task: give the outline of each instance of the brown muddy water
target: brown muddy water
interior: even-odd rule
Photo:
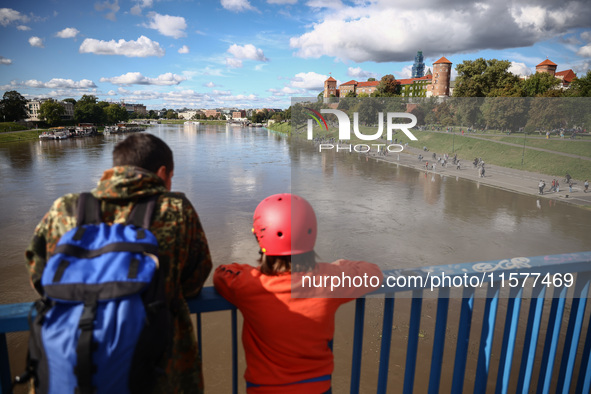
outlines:
[[[319,237],[316,250],[322,262],[341,258],[372,261],[386,269],[505,259],[520,256],[534,256],[591,250],[591,211],[547,200],[539,204],[536,198],[484,186],[465,180],[430,174],[344,152],[318,152],[312,143],[293,141],[265,129],[213,126],[157,125],[147,130],[169,143],[175,155],[173,190],[185,192],[198,211],[208,239],[215,265],[233,262],[255,263],[258,249],[250,230],[253,210],[268,195],[289,191],[305,196],[315,208],[319,223]],[[32,301],[36,296],[29,286],[23,255],[35,226],[55,199],[65,193],[89,190],[95,186],[104,170],[111,166],[111,152],[114,144],[125,136],[112,136],[66,140],[0,144],[0,303]],[[204,372],[207,393],[227,393],[231,386],[231,368],[230,315],[226,311],[203,315]],[[380,340],[382,299],[372,299],[367,304],[361,392],[375,392]],[[349,383],[354,307],[352,303],[339,309],[335,337],[334,393],[348,391]],[[396,300],[388,392],[399,392],[403,381],[410,300]],[[424,392],[428,379],[436,306],[432,300],[423,304],[415,393]],[[20,372],[26,347],[26,332],[8,335],[13,372]],[[453,365],[453,346],[457,332],[449,329],[444,366]],[[450,301],[450,324],[459,317],[459,298]],[[472,392],[474,366],[469,362],[464,392]],[[448,392],[452,381],[444,369],[441,391]],[[470,344],[470,355],[474,357],[478,344]],[[475,300],[475,311],[481,310],[481,300]],[[473,324],[472,332],[479,332],[478,324]],[[239,375],[243,374],[244,364],[241,360]],[[502,302],[498,314],[504,314]]]

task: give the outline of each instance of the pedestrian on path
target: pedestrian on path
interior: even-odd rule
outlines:
[[[545,182],[542,180],[541,179],[538,185],[539,189],[539,194],[541,195],[543,194],[543,190],[545,186]]]
[[[555,183],[556,191],[557,192],[559,192],[560,191],[559,186],[559,182],[560,181],[556,180],[556,185]]]
[[[572,190],[573,182],[571,181],[570,180],[568,184],[569,188],[569,192],[573,193],[572,192]]]
[[[585,194],[587,192],[589,187],[589,183],[588,180],[585,180],[584,183],[584,190]]]

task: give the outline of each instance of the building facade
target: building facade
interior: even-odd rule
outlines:
[[[400,92],[403,97],[441,97],[450,96],[451,79],[451,71],[452,63],[443,56],[433,64],[433,73],[429,72],[425,76],[396,80],[400,87]],[[380,81],[372,81],[360,82],[353,80],[344,83],[337,87],[337,82],[334,78],[330,77],[324,83],[324,88],[323,97],[345,97],[351,93],[358,95],[362,93],[370,95],[376,91]],[[416,72],[424,72],[424,62],[421,67],[418,63]],[[420,54],[420,62],[422,62],[422,52],[419,51],[415,60],[419,59]],[[413,74],[415,68],[413,65]]]
[[[414,63],[412,67],[412,74],[411,78],[420,78],[424,76],[425,66],[424,62],[423,61],[423,56],[422,51],[418,51],[416,56],[415,57]]]
[[[536,66],[536,73],[540,73],[544,72],[556,77],[560,80],[559,88],[563,89],[568,88],[573,79],[576,78],[576,75],[572,69],[557,72],[557,64],[547,59],[537,65]]]
[[[27,100],[26,108],[27,112],[27,116],[26,121],[42,121],[39,117],[40,108],[43,103],[49,100],[54,100],[50,98],[44,98],[40,99]],[[74,104],[70,102],[58,101],[58,102],[65,110],[64,114],[61,116],[62,120],[74,120]]]
[[[145,105],[139,104],[133,104],[123,103],[122,101],[121,106],[125,108],[128,113],[137,113],[141,115],[145,115],[147,114],[147,110]]]

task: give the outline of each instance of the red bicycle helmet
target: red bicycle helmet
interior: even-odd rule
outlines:
[[[317,233],[317,225],[316,216],[312,207],[304,198],[290,193],[271,195],[260,202],[255,210],[253,218],[253,227],[252,231],[256,237],[262,252],[270,256],[280,256],[295,255],[313,251]]]

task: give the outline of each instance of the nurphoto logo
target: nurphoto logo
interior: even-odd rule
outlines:
[[[320,113],[312,108],[304,107],[313,113],[309,115],[314,119],[308,119],[307,128],[307,140],[313,140],[313,125],[315,120],[321,129],[328,131],[328,125],[326,120],[321,114],[332,114],[336,116],[339,127],[338,142],[351,140],[351,121],[349,117],[345,112],[335,109],[320,109]],[[409,129],[415,126],[417,122],[416,116],[410,113],[396,112],[388,112],[386,115],[386,140],[391,142],[393,134],[393,130],[400,130],[411,140],[416,141],[417,139]],[[328,143],[321,143],[319,146],[319,151],[335,149],[335,147],[337,151],[344,150],[351,152],[352,149],[357,152],[362,153],[370,151],[372,146],[376,146],[379,152],[381,147],[392,153],[400,152],[405,148],[399,144],[363,144],[349,145],[345,147]],[[381,138],[383,134],[384,124],[384,112],[378,112],[378,126],[377,131],[373,134],[364,134],[359,131],[359,113],[353,112],[353,130],[354,134],[359,140],[366,141],[375,141]],[[394,123],[394,119],[399,119],[401,118],[411,119],[410,123]]]

